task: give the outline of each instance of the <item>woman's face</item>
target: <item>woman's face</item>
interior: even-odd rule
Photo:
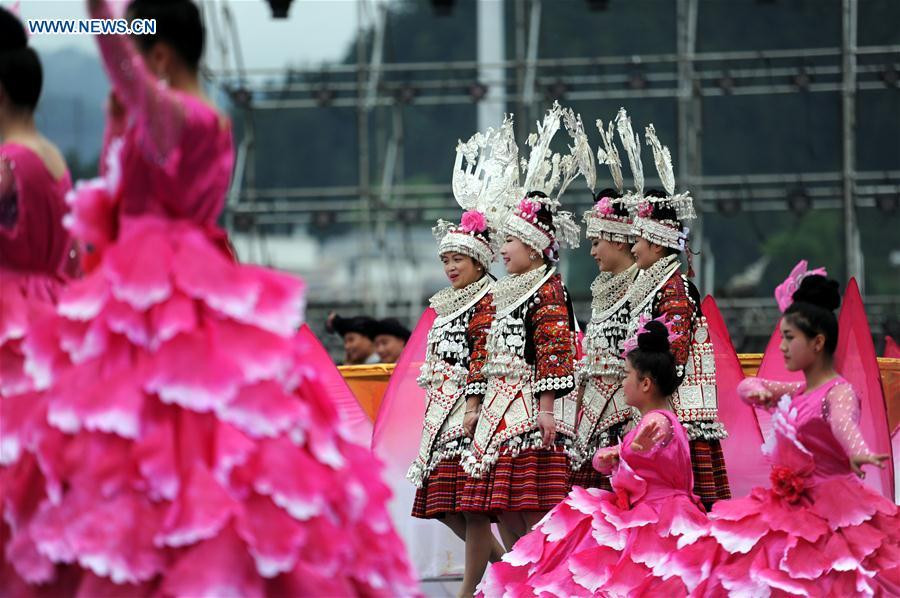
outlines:
[[[811,338],[790,322],[788,318],[782,317],[780,324],[781,339],[780,348],[784,358],[786,369],[790,371],[802,371],[815,364],[823,353],[825,336],[821,334]]]
[[[508,235],[505,242],[501,248],[501,253],[506,269],[509,274],[521,274],[533,268],[541,263],[541,256],[536,250],[526,245],[518,238]]]
[[[640,269],[644,270],[651,266],[665,255],[665,248],[650,242],[642,237],[639,237],[632,247],[631,251],[635,258],[635,262]]]
[[[440,258],[443,264],[445,273],[453,288],[460,289],[464,288],[480,279],[484,274],[484,268],[469,256],[454,252],[449,252],[441,254]]]
[[[612,242],[605,239],[597,238],[591,238],[591,245],[590,254],[597,264],[600,271],[605,272],[613,272],[617,270],[626,263],[631,261],[629,251],[627,247],[624,243]]]

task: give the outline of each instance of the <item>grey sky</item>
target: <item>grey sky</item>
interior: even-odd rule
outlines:
[[[203,0],[204,10],[217,10],[221,20],[222,3],[226,3],[231,7],[239,32],[245,63],[248,68],[281,68],[288,65],[305,66],[338,60],[343,56],[357,29],[357,0],[293,0],[288,20],[273,20],[267,3],[263,0]],[[22,0],[20,11],[22,19],[43,18],[55,18],[59,19],[82,18],[86,16],[85,2],[81,0]],[[37,35],[32,37],[31,44],[40,52],[50,52],[68,47],[74,47],[89,53],[97,52],[92,36]],[[219,68],[221,61],[216,39],[208,39],[207,62],[213,68]],[[376,0],[366,0],[366,14],[373,14]],[[13,3],[9,0],[0,0],[0,5],[8,7]],[[113,1],[114,7],[125,3]]]

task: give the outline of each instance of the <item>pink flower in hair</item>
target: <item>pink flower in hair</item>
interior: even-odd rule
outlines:
[[[803,279],[811,275],[816,275],[827,276],[826,270],[822,267],[807,271],[808,263],[806,260],[801,260],[792,270],[786,279],[781,284],[776,287],[774,295],[779,309],[782,313],[793,303],[793,295],[799,288]]]
[[[602,217],[606,217],[611,216],[614,212],[611,200],[609,197],[602,197],[595,205],[595,211],[598,215]]]
[[[649,201],[645,200],[638,204],[638,216],[644,218],[650,217],[652,214],[652,206]]]
[[[461,224],[460,228],[465,232],[470,233],[481,233],[485,231],[487,227],[487,222],[484,214],[476,210],[471,210],[464,213],[461,220]]]
[[[652,320],[648,315],[642,314],[639,319],[638,324],[638,328],[634,335],[628,339],[623,344],[623,351],[622,356],[624,357],[634,350],[638,348],[638,340],[639,336],[648,332],[646,325]],[[664,325],[668,333],[668,340],[670,344],[682,336],[674,331],[674,322],[667,319],[666,313],[651,321],[657,321]]]
[[[536,219],[538,211],[540,210],[540,204],[530,199],[526,198],[521,200],[518,206],[518,211],[522,217],[530,222],[534,223]]]

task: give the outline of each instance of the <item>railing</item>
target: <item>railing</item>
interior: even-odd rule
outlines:
[[[375,365],[340,366],[338,367],[351,390],[356,396],[364,410],[374,422],[389,380],[394,368],[394,364],[374,364]],[[900,422],[900,359],[878,358],[880,373],[887,406],[889,426],[892,432]],[[760,352],[750,354],[739,354],[740,362],[745,375],[756,375],[763,356]]]

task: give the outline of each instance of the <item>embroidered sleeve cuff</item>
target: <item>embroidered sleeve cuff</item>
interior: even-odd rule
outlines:
[[[482,396],[482,397],[486,394],[487,386],[486,382],[471,382],[465,385],[465,393],[464,393],[466,397],[475,395],[476,396]]]
[[[533,388],[535,393],[538,393],[550,390],[555,391],[558,397],[566,393],[561,391],[570,392],[574,387],[574,377],[570,375],[561,377],[548,377],[537,380],[535,380]]]

